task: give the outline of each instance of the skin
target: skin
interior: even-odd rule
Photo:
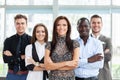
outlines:
[[[91,21],[91,25],[92,33],[96,36],[100,35],[100,32],[102,28],[103,24],[100,18],[92,18]]]
[[[59,36],[65,36],[67,32],[68,29],[67,22],[63,19],[59,21],[57,27],[57,32]]]

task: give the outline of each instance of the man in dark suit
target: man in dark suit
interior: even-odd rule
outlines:
[[[91,36],[96,38],[100,40],[101,41],[103,45],[104,55],[104,67],[101,69],[100,70],[98,77],[99,80],[112,80],[111,74],[109,66],[109,61],[111,60],[112,54],[112,46],[111,39],[105,36],[100,33],[101,30],[103,25],[102,20],[102,18],[98,15],[93,15],[91,18],[91,26],[92,32]]]
[[[16,32],[17,33],[13,35],[8,38],[6,38],[4,42],[3,53],[3,57],[4,63],[7,63],[8,65],[8,72],[6,78],[6,80],[26,80],[27,74],[28,72],[26,67],[25,66],[25,48],[29,43],[30,45],[31,36],[29,36],[29,35],[25,33],[25,31],[27,27],[27,17],[24,15],[18,14],[14,17],[14,21]]]

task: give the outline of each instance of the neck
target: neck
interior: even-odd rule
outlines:
[[[97,37],[99,35],[101,34],[98,32],[96,32],[98,33],[92,32],[95,37]]]
[[[90,36],[80,36],[83,41],[84,41],[84,46],[86,44],[89,37]]]
[[[24,34],[25,33],[16,33],[20,36]]]
[[[44,40],[40,41],[41,40],[37,41],[41,44],[44,44],[46,42],[42,41]]]

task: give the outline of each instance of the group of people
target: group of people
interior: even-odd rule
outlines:
[[[109,61],[111,60],[112,50],[112,46],[110,38],[108,38],[100,33],[100,32],[102,28],[102,18],[98,15],[94,15],[92,16],[90,21],[86,18],[84,17],[80,18],[77,22],[77,30],[79,34],[78,38],[74,39],[74,40],[70,38],[71,30],[71,25],[67,17],[63,16],[58,16],[55,20],[53,24],[53,29],[52,40],[48,42],[48,32],[47,28],[44,24],[40,23],[39,23],[34,26],[32,36],[26,34],[25,30],[27,27],[27,19],[26,15],[18,14],[14,17],[14,21],[16,30],[16,34],[10,37],[5,39],[4,43],[3,54],[3,58],[4,62],[8,64],[8,72],[6,78],[6,80],[54,80],[112,80],[112,79],[109,67]],[[90,28],[92,31],[92,33],[90,33]]]

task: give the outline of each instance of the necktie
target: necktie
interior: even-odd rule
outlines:
[[[21,37],[20,35],[19,40],[16,51],[16,62],[14,66],[14,72],[17,73],[20,69],[20,62],[19,64],[20,60],[20,56],[19,56],[21,52],[20,50],[21,44]]]
[[[18,46],[17,44],[17,49],[16,53],[19,54],[20,53],[21,41],[21,35],[19,38]]]

